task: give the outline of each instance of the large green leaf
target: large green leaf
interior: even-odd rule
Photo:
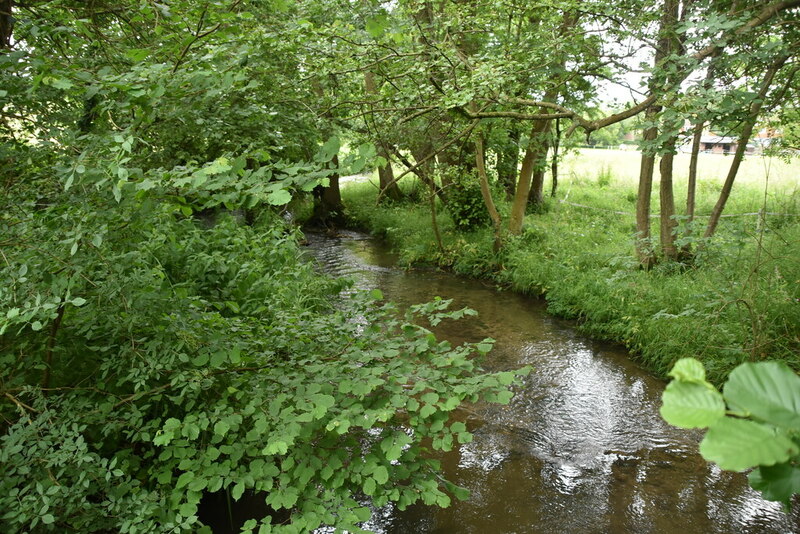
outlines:
[[[779,426],[800,430],[800,377],[784,364],[779,362],[744,363],[732,371],[722,393],[732,409],[750,414],[755,418]]]
[[[276,191],[271,192],[267,197],[267,202],[272,205],[284,205],[291,201],[291,194],[287,190],[281,189]]]
[[[694,358],[682,358],[675,363],[672,369],[669,373],[669,376],[684,382],[692,382],[702,384],[707,383],[705,370],[703,364]]]
[[[790,457],[800,453],[800,449],[786,434],[775,428],[751,421],[729,417],[725,417],[720,419],[710,427],[705,437],[700,444],[700,451],[703,457],[718,464],[724,470],[739,471],[759,465],[768,466],[787,461]]]
[[[676,380],[668,384],[662,396],[661,416],[672,425],[684,428],[703,428],[711,425],[725,415],[725,406],[721,394],[714,389],[701,384],[690,382],[684,382]]]
[[[796,493],[800,493],[800,468],[784,463],[771,466],[762,466],[751,472],[748,477],[751,487],[760,491],[765,499],[775,501],[781,502],[788,506],[792,495]]]

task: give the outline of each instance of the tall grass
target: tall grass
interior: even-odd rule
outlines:
[[[509,239],[501,253],[492,254],[492,234],[488,227],[459,233],[443,209],[437,214],[443,237],[443,252],[435,245],[428,204],[409,202],[377,207],[373,184],[350,184],[343,190],[347,208],[353,223],[387,239],[399,253],[402,262],[435,264],[462,274],[486,278],[525,293],[544,295],[551,313],[577,320],[579,328],[593,336],[625,344],[645,366],[663,377],[677,359],[691,355],[704,362],[712,379],[721,382],[731,369],[745,360],[779,359],[800,370],[800,221],[796,183],[774,170],[800,167],[773,162],[767,187],[764,171],[750,165],[735,188],[725,213],[781,212],[790,216],[745,216],[724,218],[716,237],[698,253],[690,265],[663,263],[648,273],[639,269],[633,255],[635,184],[612,163],[594,162],[583,175],[577,173],[583,163],[578,160],[542,213],[528,215],[522,235]],[[701,177],[698,188],[698,214],[708,213],[716,200],[719,183],[718,177]],[[637,154],[595,151],[612,153],[610,157],[631,162]],[[501,202],[500,209],[507,213],[508,206]],[[702,226],[706,219],[699,217],[697,224]],[[652,230],[657,234],[657,219]]]

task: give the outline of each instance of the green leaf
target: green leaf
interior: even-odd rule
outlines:
[[[189,517],[193,516],[196,512],[197,508],[196,504],[190,503],[183,503],[179,508],[179,514],[184,517]]]
[[[292,197],[290,193],[284,189],[271,192],[267,197],[267,202],[272,205],[284,205],[291,201]]]
[[[373,476],[379,484],[384,484],[388,481],[389,477],[387,468],[381,465],[377,467],[373,473]]]
[[[323,162],[327,162],[332,160],[338,153],[340,149],[340,141],[337,136],[333,136],[324,143],[319,152],[317,156],[318,161]]]
[[[354,516],[355,514],[357,521],[364,522],[369,520],[373,512],[367,507],[360,507],[353,510]]]
[[[86,300],[80,297],[79,297],[72,299],[72,304],[79,307],[86,303]]]
[[[192,360],[192,364],[198,367],[200,367],[204,366],[208,363],[209,359],[209,355],[205,352],[201,352],[197,357]]]
[[[496,402],[504,405],[509,403],[513,397],[515,393],[508,391],[502,391],[497,394]]]
[[[375,494],[376,486],[376,480],[372,477],[368,477],[365,481],[362,488],[365,495],[371,496]]]
[[[228,158],[224,157],[220,157],[207,166],[202,169],[202,172],[207,175],[212,175],[221,174],[226,172],[232,169],[232,166]]]
[[[660,411],[662,418],[672,425],[683,428],[703,428],[709,426],[725,415],[725,406],[721,393],[695,382],[687,382],[675,380],[668,384],[662,395],[662,404]]]
[[[718,464],[724,470],[739,471],[760,465],[768,466],[787,461],[792,456],[800,453],[800,448],[785,434],[774,428],[751,421],[729,417],[723,417],[716,421],[709,429],[705,437],[700,444],[700,451],[703,457]]]
[[[732,409],[741,412],[750,414],[756,419],[779,426],[800,430],[800,378],[787,366],[780,362],[744,363],[732,371],[722,393]]]
[[[213,367],[220,367],[227,359],[227,353],[223,351],[219,351],[211,355],[210,360],[210,365]]]
[[[225,436],[230,429],[230,425],[225,421],[218,421],[214,426],[214,430],[215,434],[221,436]]]
[[[50,524],[54,523],[55,519],[53,515],[51,514],[46,514],[40,517],[43,524]]]
[[[768,500],[781,502],[788,507],[793,494],[800,494],[800,467],[790,465],[786,463],[783,463],[772,466],[761,466],[750,473],[748,477],[751,487],[761,492],[763,497]]]
[[[234,500],[234,501],[238,501],[242,496],[246,487],[245,486],[242,482],[238,483],[233,487],[231,491],[231,495]]]
[[[176,484],[176,488],[178,489],[182,488],[191,482],[195,478],[193,472],[187,471],[180,475]]]
[[[49,78],[45,83],[55,88],[65,90],[72,88],[74,85],[70,80],[63,78]]]
[[[694,383],[702,384],[706,383],[706,376],[703,364],[694,358],[683,358],[677,361],[668,375],[680,381]]]

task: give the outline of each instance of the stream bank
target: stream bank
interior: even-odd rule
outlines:
[[[578,329],[593,338],[623,344],[636,361],[663,379],[678,359],[691,356],[703,362],[711,381],[720,385],[731,370],[744,361],[771,359],[784,361],[797,372],[800,367],[800,284],[786,283],[800,278],[800,225],[782,228],[782,232],[765,234],[762,246],[768,251],[760,255],[741,228],[723,232],[691,265],[662,263],[649,272],[639,269],[633,253],[631,223],[613,212],[585,210],[562,204],[551,206],[546,212],[530,217],[520,236],[507,237],[503,250],[493,253],[493,231],[485,226],[466,232],[457,231],[445,210],[437,215],[443,247],[436,242],[428,206],[406,202],[376,206],[373,184],[354,184],[343,190],[348,214],[353,227],[384,239],[397,252],[401,266],[430,265],[465,276],[485,280],[527,295],[544,296],[549,314],[574,320]]]

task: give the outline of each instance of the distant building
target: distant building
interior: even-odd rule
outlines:
[[[733,137],[718,136],[711,134],[709,135],[701,136],[700,149],[701,151],[706,153],[721,154],[731,154],[737,151],[738,145],[738,139]],[[745,154],[750,155],[756,153],[756,148],[753,144],[748,144],[745,150]]]
[[[721,136],[705,131],[700,140],[700,152],[714,154],[732,154],[737,150],[738,144],[738,139],[734,137]],[[754,154],[758,151],[756,145],[748,143],[745,150],[745,154],[750,155]],[[679,148],[683,152],[691,152],[691,140]]]

